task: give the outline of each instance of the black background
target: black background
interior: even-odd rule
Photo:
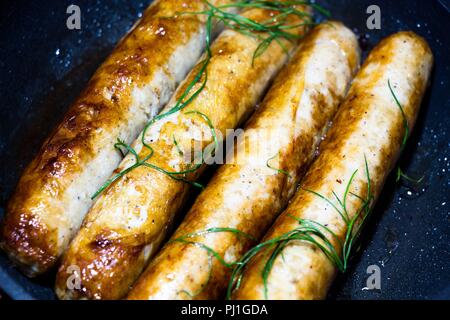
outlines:
[[[450,136],[449,132],[450,110],[449,87],[450,61],[449,40],[450,26],[449,1],[369,1],[316,1],[330,10],[333,18],[342,21],[359,34],[364,56],[383,37],[400,30],[413,30],[427,39],[435,55],[435,66],[430,89],[424,101],[417,125],[400,162],[401,168],[413,177],[425,176],[420,185],[397,185],[393,176],[388,180],[363,237],[361,250],[355,257],[348,273],[338,276],[330,292],[329,299],[450,299],[450,182],[448,174],[450,167]],[[104,0],[49,0],[45,1],[0,1],[0,216],[24,166],[30,161],[48,134],[83,88],[92,74],[113,48],[115,44],[134,23],[150,1]],[[31,281],[10,266],[4,255],[0,253],[0,288],[13,298],[24,299],[53,299],[53,274]],[[378,291],[364,291],[367,267],[375,263],[381,267],[382,288]],[[66,7],[72,3],[80,6],[82,19],[81,31],[73,31],[66,29]],[[367,30],[366,25],[366,8],[374,3],[381,7],[382,30]]]

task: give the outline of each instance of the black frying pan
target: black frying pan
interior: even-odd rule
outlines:
[[[330,292],[330,299],[450,299],[450,182],[448,172],[450,168],[450,134],[448,125],[450,121],[450,64],[449,15],[450,1],[394,1],[360,0],[318,1],[332,12],[333,18],[341,20],[358,33],[365,57],[370,49],[383,37],[400,30],[413,30],[426,38],[433,50],[436,60],[430,89],[424,100],[417,125],[400,162],[402,168],[412,176],[426,176],[419,185],[398,185],[393,176],[388,180],[362,240],[361,250],[355,256],[350,270],[344,275],[339,275]],[[81,91],[95,70],[151,1],[109,0],[73,0],[21,1],[1,1],[0,8],[0,191],[0,216],[3,215],[5,205],[25,165],[29,162],[53,127],[58,123],[67,109]],[[15,299],[53,299],[53,273],[31,281],[14,269],[4,255],[0,253],[0,290]],[[71,31],[66,28],[66,8],[72,3],[81,6],[81,31]],[[381,290],[361,290],[366,286],[367,266],[376,264],[381,268]],[[381,30],[368,30],[366,8],[374,3],[381,8]]]

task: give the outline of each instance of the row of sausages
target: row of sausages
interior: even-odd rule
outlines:
[[[23,174],[9,203],[2,227],[2,247],[13,261],[29,276],[40,275],[59,264],[55,291],[60,299],[219,299],[228,292],[230,299],[324,299],[339,267],[321,247],[329,243],[337,256],[341,256],[350,225],[342,213],[357,225],[362,222],[362,213],[370,211],[399,155],[406,137],[415,122],[433,63],[432,53],[424,40],[412,32],[400,32],[385,39],[373,50],[360,69],[360,52],[356,36],[340,22],[329,21],[312,28],[298,46],[292,41],[272,42],[256,60],[253,54],[260,44],[257,38],[232,29],[223,30],[211,46],[211,58],[207,66],[207,81],[194,84],[202,90],[189,105],[160,120],[142,132],[147,122],[157,115],[173,110],[189,85],[193,83],[204,63],[206,20],[202,15],[176,15],[181,11],[201,11],[206,4],[201,1],[161,0],[154,2],[93,77],[84,91]],[[232,151],[237,160],[220,166],[171,237],[167,238],[192,192],[192,186],[185,181],[196,181],[207,168],[204,163],[195,170],[187,170],[179,154],[189,151],[196,132],[218,132],[220,137],[244,124],[244,131]],[[182,180],[146,166],[140,166],[122,175],[94,200],[90,197],[112,176],[132,166],[138,157],[144,158],[150,154],[152,166],[173,172],[186,170]],[[326,240],[314,235],[315,242],[282,238],[306,221],[324,227]],[[267,246],[246,262],[233,286],[229,285],[239,261],[258,244],[274,243],[278,239],[283,239],[281,254],[277,255],[278,246]],[[246,10],[242,16],[255,21],[266,21],[272,13],[260,8]],[[125,158],[114,147],[117,138],[134,148]],[[306,27],[300,23],[288,32],[296,35],[306,34]],[[203,151],[216,139],[210,133],[200,144]],[[247,145],[258,145],[258,153],[249,152]],[[68,285],[75,274],[79,286]],[[209,1],[216,6],[234,1]]]

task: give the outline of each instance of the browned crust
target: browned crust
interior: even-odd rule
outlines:
[[[355,80],[345,102],[338,113],[327,138],[321,146],[321,153],[308,172],[301,184],[302,188],[298,192],[287,209],[278,219],[264,238],[264,240],[272,239],[296,228],[299,223],[290,217],[304,218],[303,213],[307,208],[314,208],[313,204],[321,200],[306,190],[318,190],[325,185],[334,185],[331,181],[332,173],[346,166],[346,158],[347,152],[353,152],[363,145],[356,145],[351,148],[345,143],[353,136],[362,130],[358,126],[363,123],[369,127],[374,124],[364,122],[367,116],[369,108],[378,98],[373,86],[389,69],[395,67],[395,63],[392,59],[395,55],[396,46],[393,44],[397,41],[411,42],[414,46],[414,60],[410,62],[416,71],[409,79],[409,84],[413,87],[408,98],[408,103],[403,106],[411,128],[413,127],[427,83],[429,73],[422,73],[424,63],[428,64],[432,63],[432,53],[425,40],[411,32],[400,32],[385,39],[372,51]],[[285,299],[324,299],[335,275],[336,269],[330,260],[316,247],[306,243],[292,244],[288,245],[302,247],[302,252],[311,262],[308,270],[296,270],[302,276],[294,278],[292,285],[296,290],[292,295],[282,292],[273,292],[274,296]],[[377,166],[373,167],[370,173],[372,192],[376,200],[380,192],[387,176],[395,164],[399,154],[404,133],[403,119],[397,109],[396,113],[388,115],[390,123],[386,128],[378,128],[386,131],[390,142],[378,145],[376,150],[371,150],[372,154],[366,154],[370,166],[372,156],[380,155],[381,159]],[[247,267],[240,287],[234,294],[234,299],[264,299],[264,286],[260,271],[264,264],[262,254],[258,254]],[[346,231],[345,227],[340,219],[331,219],[330,226],[335,227],[334,232],[342,242]],[[367,185],[363,177],[356,181],[355,192],[362,198],[367,197]],[[337,184],[349,178],[345,176],[334,177]],[[365,69],[370,65],[379,65],[375,72]],[[338,243],[331,238],[329,240],[340,250]],[[376,138],[368,133],[367,139]],[[289,265],[291,272],[295,267]]]
[[[318,40],[337,41],[342,48],[344,44],[338,36],[334,37],[334,30],[342,28],[342,24],[333,21],[333,26],[322,24],[313,29],[302,42],[296,54],[292,57],[291,61],[278,75],[257,112],[251,117],[245,128],[246,132],[253,129],[276,129],[280,126],[289,127],[292,139],[283,148],[278,165],[282,170],[287,170],[290,174],[290,178],[283,174],[274,175],[265,181],[266,189],[262,190],[267,197],[260,201],[249,197],[246,202],[229,207],[227,201],[232,197],[229,193],[230,186],[238,185],[246,189],[246,183],[256,183],[251,178],[247,181],[241,177],[247,173],[245,165],[235,164],[227,164],[221,167],[201,194],[171,239],[175,239],[189,234],[201,232],[212,227],[232,227],[259,239],[277,214],[286,204],[295,191],[295,187],[306,170],[315,153],[315,148],[329,121],[337,109],[339,102],[343,99],[345,92],[338,93],[331,83],[333,79],[327,84],[332,98],[331,102],[320,94],[313,96],[311,104],[313,105],[312,128],[296,136],[293,132],[297,126],[305,126],[295,120],[304,90],[305,69]],[[204,249],[178,242],[171,242],[166,244],[141,276],[126,299],[142,300],[163,298],[198,299],[220,299],[224,294],[231,270],[214,259],[211,270],[208,259],[208,254]],[[214,250],[219,256],[224,257],[229,249],[236,250],[236,256],[240,257],[255,243],[244,238],[239,238],[230,233],[217,233],[207,237],[190,238],[189,241],[200,241]],[[349,70],[356,72],[359,62],[357,47],[343,47],[347,57]],[[283,120],[286,114],[290,114],[289,120]],[[183,280],[177,280],[173,285],[178,276]]]
[[[47,140],[36,157],[26,169],[20,179],[15,192],[9,202],[1,233],[3,238],[2,246],[12,259],[19,263],[29,275],[44,272],[55,263],[63,249],[57,243],[57,230],[52,230],[42,222],[39,215],[34,214],[35,208],[45,206],[48,215],[63,215],[50,203],[56,199],[61,199],[62,194],[97,152],[99,148],[110,147],[97,144],[101,139],[101,132],[105,132],[127,121],[132,87],[146,84],[157,69],[164,65],[171,54],[188,39],[190,34],[197,31],[200,23],[199,16],[187,15],[171,18],[166,18],[180,11],[195,10],[203,6],[200,0],[190,1],[176,0],[157,1],[147,9],[142,18],[132,32],[122,39],[113,52],[93,76],[85,90],[71,107],[61,123]],[[114,93],[109,100],[103,94],[104,88]],[[154,32],[161,28],[165,30],[164,35]]]
[[[58,273],[56,284],[56,290],[59,297],[67,299],[117,299],[126,294],[134,281],[142,271],[147,261],[141,249],[138,257],[134,256],[134,248],[141,248],[152,243],[154,250],[158,248],[173,220],[186,198],[188,185],[182,182],[176,181],[165,175],[147,168],[139,167],[130,172],[105,192],[90,211],[82,228],[67,252]],[[234,128],[249,115],[271,77],[285,60],[286,55],[281,47],[274,42],[265,53],[251,64],[253,53],[259,42],[255,39],[227,29],[211,47],[213,54],[208,69],[208,80],[206,86],[194,102],[187,106],[183,111],[196,110],[208,115],[216,130],[225,134],[226,129]],[[113,238],[122,240],[116,241],[101,240],[111,243],[107,251],[98,251],[92,244],[93,240],[109,232],[107,223],[98,223],[98,218],[108,214],[119,200],[127,198],[123,194],[127,190],[137,188],[141,194],[138,200],[134,200],[128,205],[134,208],[151,204],[146,221],[137,227],[119,228],[113,230]],[[171,170],[168,162],[173,146],[172,140],[159,139],[153,146],[156,152],[151,160],[152,164]],[[76,292],[66,290],[67,268],[72,265],[86,266],[96,273],[81,270],[82,291]],[[160,136],[166,137],[179,136],[188,126],[169,122],[161,128]],[[196,77],[195,67],[172,98],[172,102],[179,98],[189,83]],[[271,12],[255,10],[248,13],[255,19],[267,19]],[[196,172],[185,176],[189,180],[194,180],[203,172],[202,168]],[[285,42],[286,48],[292,48],[294,44]],[[103,265],[102,261],[112,261],[107,265]],[[304,28],[299,28],[293,32],[300,32]],[[141,156],[145,155],[147,151],[143,149]],[[166,109],[173,106],[170,102]],[[204,140],[204,146],[210,142]],[[183,119],[188,118],[180,114]]]

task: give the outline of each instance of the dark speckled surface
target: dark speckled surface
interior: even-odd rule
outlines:
[[[450,167],[450,82],[450,41],[448,35],[450,28],[450,14],[439,1],[394,1],[356,0],[332,1],[318,1],[332,11],[333,18],[341,20],[359,34],[365,55],[381,38],[400,30],[413,30],[426,38],[432,47],[436,60],[431,86],[425,98],[416,128],[400,161],[401,168],[411,176],[425,176],[420,185],[397,185],[393,176],[388,180],[362,240],[361,249],[353,260],[352,266],[347,274],[338,276],[330,292],[329,299],[450,299],[450,181],[448,171]],[[1,1],[0,8],[0,150],[0,215],[24,167],[37,151],[42,142],[86,84],[89,78],[120,38],[131,26],[150,1],[102,0],[75,0],[19,1]],[[0,289],[15,299],[53,299],[53,274],[32,281],[21,275],[0,253]],[[66,28],[66,7],[72,3],[80,5],[82,13],[82,30],[72,32]],[[370,291],[362,290],[366,285],[366,268],[373,263],[381,267],[381,290]],[[366,29],[366,8],[372,4],[378,4],[381,8],[382,30],[372,31]],[[450,9],[449,1],[440,0]]]

